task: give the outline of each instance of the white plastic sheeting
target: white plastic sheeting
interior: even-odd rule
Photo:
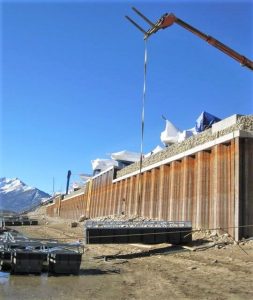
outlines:
[[[101,172],[107,169],[112,166],[118,166],[118,164],[115,160],[107,159],[99,159],[99,158],[91,161],[92,165],[93,172],[94,171],[96,170]]]
[[[140,160],[140,154],[135,152],[131,152],[124,150],[123,151],[112,153],[111,152],[111,157],[114,161],[115,160],[130,162],[136,162]]]
[[[83,174],[79,174],[80,177],[83,182],[85,182],[92,178],[92,175],[90,174],[85,174],[81,173]]]
[[[185,130],[182,131],[184,132],[179,133],[178,140],[178,142],[181,142],[190,137],[194,135],[195,134],[196,134],[195,128],[191,129]]]
[[[82,188],[84,185],[83,183],[79,182],[73,182],[70,187],[69,190],[70,194],[71,193]]]
[[[160,137],[162,142],[166,145],[170,145],[178,142],[178,139],[181,132],[177,127],[168,120],[166,120],[166,126],[164,131],[162,132]]]
[[[163,148],[162,147],[158,145],[159,146],[157,146],[150,152],[143,156],[146,158],[152,155],[153,154],[155,154],[163,150]]]

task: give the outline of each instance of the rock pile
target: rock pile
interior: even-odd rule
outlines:
[[[107,216],[97,217],[89,220],[102,222],[115,221],[130,221],[128,222],[137,221],[156,221],[158,220],[142,217],[143,216],[131,215],[111,215]]]

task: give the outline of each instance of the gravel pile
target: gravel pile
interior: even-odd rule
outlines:
[[[126,216],[128,215],[108,215],[110,216],[105,216],[93,218],[91,219],[85,220],[83,224],[84,228],[99,228],[104,227],[102,228],[107,228],[118,227],[116,228],[123,227],[130,227],[126,225],[126,223],[135,224],[140,226],[142,224],[143,225],[147,222],[157,222],[157,220],[153,220],[149,218],[141,217],[143,216],[132,215]]]
[[[93,221],[103,222],[116,221],[127,221],[131,222],[136,221],[142,222],[143,221],[156,221],[156,219],[145,218],[145,217],[134,215],[108,215],[110,216],[105,216],[93,218],[86,221],[84,222]]]
[[[154,154],[147,158],[143,160],[142,168],[143,168],[158,162],[188,150],[192,148],[210,141],[214,140],[219,137],[227,134],[232,132],[236,130],[253,131],[253,115],[246,116],[239,116],[237,122],[237,123],[218,132],[212,134],[212,129],[205,130],[205,131],[195,136],[193,136],[180,143],[176,143],[160,152]],[[123,176],[133,172],[139,170],[140,166],[140,162],[138,162],[128,166],[117,172],[117,179]]]
[[[173,221],[158,221],[134,220],[128,221],[130,220],[107,220],[99,221],[89,220],[84,223],[84,227],[87,228],[191,228],[191,222]]]

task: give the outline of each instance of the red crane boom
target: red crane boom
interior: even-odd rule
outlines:
[[[239,62],[241,65],[253,70],[253,63],[251,60],[235,51],[211,36],[205,34],[177,17],[173,14],[164,14],[155,24],[151,21],[139,11],[135,7],[131,8],[152,27],[146,31],[130,18],[126,16],[127,19],[140,30],[144,33],[144,39],[146,39],[159,30],[167,28],[175,23],[179,25],[199,37],[226,54],[234,59]]]

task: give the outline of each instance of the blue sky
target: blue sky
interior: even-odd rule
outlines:
[[[131,9],[132,4],[154,21],[166,12],[171,12],[191,25],[223,42],[241,54],[253,59],[253,40],[252,35],[253,1],[58,1],[1,1],[1,164],[0,177],[16,177],[51,194],[53,177],[55,181],[55,191],[65,190],[67,172],[70,168],[73,174],[72,180],[77,181],[79,173],[92,173],[90,160],[98,158],[109,158],[108,153],[126,150],[139,152],[140,148],[141,130],[141,109],[143,82],[144,45],[142,34],[123,17],[128,14],[144,27],[148,27]],[[253,87],[252,72],[176,24],[155,34],[148,41],[147,94],[145,109],[144,153],[160,144],[160,133],[164,130],[165,124],[160,115],[164,115],[178,127],[182,129],[192,128],[197,117],[204,110],[222,118],[235,114],[253,114]]]

